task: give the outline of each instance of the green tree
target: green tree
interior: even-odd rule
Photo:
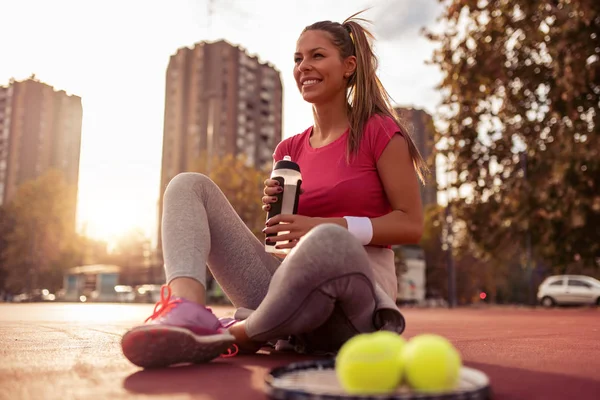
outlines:
[[[458,218],[464,221],[470,237],[484,252],[499,255],[508,246],[517,246],[524,250],[527,240],[531,240],[534,259],[544,260],[557,272],[589,270],[592,266],[597,272],[600,258],[600,127],[600,3],[596,0],[513,0],[439,0],[446,6],[441,19],[444,31],[438,34],[428,33],[429,38],[438,44],[432,60],[441,70],[443,77],[440,87],[443,96],[442,123],[448,127],[439,132],[439,139],[453,175],[453,185],[464,193],[454,205]]]
[[[3,263],[6,273],[6,286],[14,291],[39,289],[46,286],[50,289],[57,289],[62,279],[62,271],[66,268],[74,266],[77,259],[77,249],[73,242],[75,238],[75,228],[72,224],[72,214],[75,207],[73,191],[76,189],[66,183],[59,171],[51,170],[37,179],[26,182],[20,186],[15,197],[7,206],[6,212],[13,218],[14,227],[6,236],[6,243],[3,253]]]
[[[9,235],[13,231],[14,227],[14,220],[13,216],[9,213],[6,207],[0,207],[0,291],[6,289],[7,285],[8,273],[8,266],[5,259],[5,254],[8,244]]]
[[[456,292],[459,303],[469,303],[476,300],[481,290],[488,294],[488,301],[494,302],[497,287],[504,285],[503,263],[494,264],[495,259],[487,257],[474,243],[466,238],[460,237],[460,234],[466,232],[463,221],[455,221],[454,226],[459,235],[454,237],[452,249],[456,279]],[[427,291],[433,295],[438,295],[444,298],[448,299],[448,264],[449,254],[444,242],[444,232],[446,216],[446,207],[437,205],[431,205],[425,209],[425,217],[424,232],[420,244],[424,251],[427,269],[426,278]]]
[[[133,229],[126,233],[119,238],[116,243],[115,248],[110,251],[107,259],[108,263],[116,265],[122,268],[120,279],[122,284],[134,285],[148,283],[152,272],[151,267],[151,262],[152,250],[151,241],[140,229]]]
[[[426,264],[426,282],[427,292],[433,295],[438,295],[447,299],[447,255],[442,246],[442,235],[444,212],[444,208],[437,205],[430,205],[424,211],[424,230],[420,244],[424,251]]]
[[[80,246],[82,253],[82,258],[80,262],[81,265],[104,264],[110,264],[112,261],[111,256],[108,250],[108,244],[106,241],[93,239],[84,235],[79,237],[80,242]]]
[[[255,235],[261,239],[264,237],[262,231],[266,217],[265,213],[262,209],[262,199],[265,179],[270,175],[270,165],[263,168],[257,168],[249,163],[244,155],[235,156],[230,153],[222,157],[215,156],[209,159],[206,155],[201,157],[196,161],[193,171],[204,173],[208,176],[218,185],[241,218]],[[206,166],[210,164],[210,170]]]

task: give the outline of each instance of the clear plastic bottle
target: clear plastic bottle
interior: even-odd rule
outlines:
[[[283,192],[276,195],[277,199],[276,203],[271,203],[271,207],[266,218],[269,219],[279,214],[296,214],[297,212],[302,179],[299,165],[291,160],[291,156],[286,156],[275,164],[271,175],[271,179],[277,180],[283,188]],[[265,251],[271,253],[288,254],[291,249],[276,249],[275,246],[279,244],[283,244],[286,242],[274,242],[276,234],[268,234],[265,240]],[[278,235],[286,234],[289,232],[279,232]]]

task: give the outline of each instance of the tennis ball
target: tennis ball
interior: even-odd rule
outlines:
[[[459,375],[462,364],[460,355],[456,348],[445,338],[434,334],[423,334],[414,337],[408,341],[402,352],[402,357],[405,368],[405,373],[404,377],[406,382],[412,389],[425,392],[435,392],[451,390],[456,388],[459,382]]]
[[[393,391],[400,385],[403,373],[402,360],[402,350],[406,342],[403,338],[396,333],[384,331],[379,331],[374,333],[362,334],[357,335],[348,340],[341,348],[336,358],[336,374],[344,390],[351,394],[385,394]]]

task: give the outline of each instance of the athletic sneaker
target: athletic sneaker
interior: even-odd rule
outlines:
[[[234,343],[235,339],[227,330],[228,325],[223,325],[210,309],[182,298],[171,296],[171,288],[164,284],[161,289],[161,300],[156,303],[153,314],[145,321],[144,325],[138,326],[125,333],[121,340],[122,350],[126,358],[135,365],[145,368],[158,368],[183,363],[200,363],[207,362],[220,356],[227,357],[237,355],[237,347]]]

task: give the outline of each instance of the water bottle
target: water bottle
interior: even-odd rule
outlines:
[[[277,201],[271,204],[270,210],[268,211],[267,220],[279,214],[296,214],[297,212],[301,187],[302,179],[299,165],[291,160],[291,156],[286,156],[280,161],[276,162],[271,175],[271,179],[278,181],[284,192],[276,194]],[[271,253],[288,254],[292,249],[275,249],[276,245],[284,244],[287,242],[275,242],[276,234],[266,234],[265,245],[265,251]],[[277,235],[282,235],[290,232],[279,232]]]

